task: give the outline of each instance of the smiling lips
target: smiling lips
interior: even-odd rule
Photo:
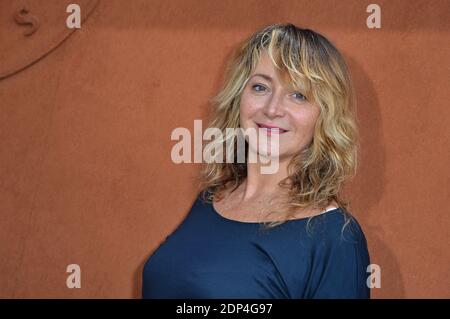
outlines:
[[[264,129],[264,130],[268,135],[273,134],[282,134],[288,132],[288,130],[283,129],[279,127],[272,125],[256,123],[260,129],[261,128]]]

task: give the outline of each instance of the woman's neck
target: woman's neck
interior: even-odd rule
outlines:
[[[278,184],[281,180],[285,179],[288,175],[287,168],[288,164],[287,160],[280,160],[278,170],[272,174],[261,174],[261,167],[265,165],[265,164],[259,162],[257,163],[247,163],[247,177],[244,182],[242,193],[242,200],[249,200],[253,198],[260,198],[266,196],[275,196],[287,190],[281,188]]]

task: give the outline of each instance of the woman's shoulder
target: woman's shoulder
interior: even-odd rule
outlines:
[[[314,217],[310,221],[307,226],[307,232],[315,239],[319,239],[319,242],[325,244],[334,246],[339,245],[366,244],[366,237],[362,226],[356,217],[344,208],[340,207],[333,210]]]
[[[312,241],[315,248],[313,251],[314,269],[312,278],[309,284],[309,293],[310,298],[370,298],[370,289],[366,286],[367,268],[370,264],[370,256],[365,235],[362,227],[355,216],[351,214],[342,208],[340,208],[339,213],[330,215],[323,219],[321,225],[316,224],[316,232],[312,235],[314,239]]]

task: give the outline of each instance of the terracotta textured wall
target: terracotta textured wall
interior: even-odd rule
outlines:
[[[170,140],[171,131],[178,126],[193,129],[193,119],[207,119],[210,99],[220,86],[226,60],[237,43],[261,27],[278,22],[289,22],[316,30],[329,37],[345,55],[355,82],[358,96],[358,116],[362,138],[358,176],[345,189],[354,214],[365,229],[373,262],[381,266],[381,289],[373,289],[373,298],[450,297],[449,205],[450,167],[449,90],[450,38],[450,1],[375,1],[382,9],[382,29],[368,29],[366,8],[372,1],[189,1],[80,1],[0,1],[0,297],[17,298],[44,297],[69,298],[135,298],[140,296],[142,266],[147,257],[184,217],[196,195],[194,180],[200,164],[177,165],[171,162],[170,151],[175,142]],[[65,27],[66,5],[78,2],[83,12],[82,28],[73,32]],[[16,23],[14,17],[22,4],[40,24],[32,35],[23,34],[31,26]],[[81,289],[66,288],[66,266],[73,263],[81,265]]]

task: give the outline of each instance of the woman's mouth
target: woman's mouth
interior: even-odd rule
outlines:
[[[277,126],[273,125],[256,123],[258,127],[259,128],[263,129],[266,133],[267,135],[276,134],[282,134],[288,132],[288,130],[286,130]]]

